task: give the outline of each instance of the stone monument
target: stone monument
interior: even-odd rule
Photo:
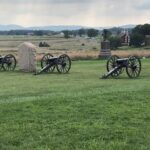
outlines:
[[[19,46],[18,53],[18,62],[19,68],[21,71],[28,72],[32,72],[36,71],[36,46],[31,43],[27,42],[24,43]]]
[[[103,35],[102,33],[103,39],[101,42],[101,48],[99,56],[99,58],[107,58],[111,56],[110,46],[110,42],[111,41],[107,40],[107,30],[104,30]]]

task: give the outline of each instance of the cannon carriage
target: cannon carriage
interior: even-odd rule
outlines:
[[[8,71],[12,71],[15,70],[16,66],[16,61],[17,63],[15,56],[11,54],[9,54],[5,56],[1,56],[0,54],[0,70]]]
[[[125,69],[126,71],[126,72],[129,78],[135,78],[139,77],[141,70],[141,61],[138,57],[134,56],[132,56],[128,58],[120,58],[116,55],[112,55],[108,60],[106,66],[106,68],[108,72],[102,76],[102,79],[105,79],[109,77],[110,76],[114,78],[118,77],[118,76],[124,72]]]
[[[36,75],[40,74],[44,72],[46,73],[50,73],[54,72],[55,68],[58,72],[59,73],[64,73],[62,74],[68,73],[71,68],[71,60],[69,56],[65,54],[58,56],[60,57],[55,57],[51,54],[49,53],[47,54],[46,54],[42,57],[41,62],[41,70],[39,72],[35,73]]]

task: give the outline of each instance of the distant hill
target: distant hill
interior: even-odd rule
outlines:
[[[15,30],[20,30],[24,29],[24,27],[17,25],[11,24],[9,25],[0,25],[0,31],[4,31]]]
[[[132,28],[136,27],[136,25],[130,24],[128,25],[118,26],[121,28],[126,28],[124,29],[128,28]]]
[[[81,26],[71,25],[69,26],[70,25],[67,26],[63,25],[55,26],[37,26],[33,27],[35,26],[31,27],[25,27],[17,25],[13,25],[9,24],[11,25],[0,25],[0,31],[4,31],[15,30],[46,30],[55,31],[70,30],[77,30],[85,27]]]
[[[113,27],[112,26],[110,27],[89,27],[81,26],[71,25],[65,26],[67,25],[50,26],[42,26],[24,27],[19,25],[11,24],[9,25],[0,25],[0,31],[4,31],[15,30],[46,30],[55,31],[70,30],[77,30],[83,28],[93,28],[97,29],[102,30],[106,28],[108,29]],[[131,25],[133,24],[129,25],[117,26],[120,28],[133,28],[137,25]]]
[[[126,25],[118,26],[112,26],[100,27],[96,27],[96,29],[100,30],[107,29],[116,28],[127,29],[131,29],[135,27],[136,27],[136,25],[130,24]]]
[[[82,26],[70,25],[71,26],[67,25],[69,26],[61,25],[57,25],[59,26],[46,26],[32,27],[25,28],[25,29],[34,30],[45,30],[56,31],[69,30],[77,30],[85,27]]]

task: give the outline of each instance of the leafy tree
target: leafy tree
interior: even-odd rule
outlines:
[[[76,37],[78,33],[78,30],[73,30],[72,33],[73,36]]]
[[[105,29],[103,31],[102,37],[103,35],[104,40],[108,39],[112,34],[109,30]]]
[[[94,37],[98,36],[99,31],[95,29],[88,29],[87,32],[88,37]]]
[[[50,45],[45,42],[40,42],[39,45],[39,47],[50,47]]]
[[[115,37],[112,36],[107,39],[110,41],[110,49],[115,50],[113,49],[117,49],[120,45],[121,47],[121,41],[120,37],[115,36]]]
[[[85,29],[81,28],[83,29],[79,29],[78,32],[79,36],[81,37],[83,34],[84,36],[86,32]]]
[[[39,47],[43,47],[43,43],[41,41],[39,44]]]
[[[130,46],[133,46],[131,45],[138,47],[140,47],[142,43],[143,43],[145,38],[144,35],[137,33],[132,33],[131,37],[130,38]]]
[[[64,34],[64,38],[68,39],[69,37],[70,39],[70,32],[67,30],[65,30],[61,32],[65,33]]]
[[[141,46],[145,39],[145,35],[150,35],[150,24],[146,24],[142,25],[137,25],[132,31],[130,43],[130,45],[137,46],[137,47]]]
[[[43,31],[41,30],[37,30],[36,32],[35,30],[35,35],[40,36],[44,35],[43,34]]]
[[[150,35],[150,24],[146,24],[142,25],[137,25],[132,31],[132,33],[136,33],[144,35]]]

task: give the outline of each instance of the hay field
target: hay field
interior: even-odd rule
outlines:
[[[0,54],[3,55],[10,53],[12,53],[16,55],[17,57],[17,53],[18,47],[21,43],[26,42],[30,42],[36,45],[37,47],[37,60],[41,59],[44,53],[51,53],[54,55],[58,55],[66,53],[67,54],[73,59],[97,59],[100,52],[100,39],[98,38],[94,39],[84,38],[77,37],[77,38],[64,39],[63,37],[59,36],[0,36]],[[121,48],[118,50],[113,50],[112,53],[114,55],[118,55],[122,57],[126,57],[132,55],[136,55],[142,57],[150,57],[150,49],[146,49],[138,48],[139,49],[134,48],[130,48],[126,47],[126,49]],[[50,46],[51,47],[44,48],[39,47],[39,43],[41,42],[45,42],[49,44]]]
[[[77,37],[79,38],[72,38],[66,39],[62,37],[58,36],[59,37],[55,36],[0,36],[0,49],[1,51],[15,49],[13,50],[17,50],[17,48],[21,43],[26,42],[26,41],[31,42],[37,46],[38,47],[40,42],[45,42],[49,44],[51,46],[46,49],[48,50],[58,50],[62,51],[79,50],[86,50],[99,49],[99,39],[88,39]],[[38,49],[41,50],[40,52],[44,50],[43,48]],[[84,46],[81,45],[84,44]]]

